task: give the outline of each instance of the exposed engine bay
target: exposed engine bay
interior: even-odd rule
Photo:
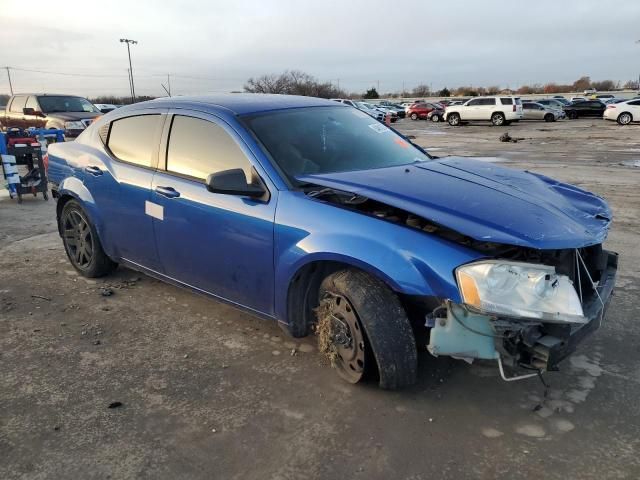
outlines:
[[[464,305],[455,304],[446,299],[438,299],[437,303],[425,302],[420,313],[425,319],[427,347],[433,355],[446,355],[470,361],[474,359],[489,359],[498,360],[502,377],[507,380],[502,369],[503,365],[539,372],[557,370],[559,362],[573,351],[580,340],[600,326],[615,279],[615,271],[617,267],[617,255],[603,249],[601,244],[575,249],[540,250],[524,247],[479,241],[401,209],[359,195],[330,188],[311,185],[304,189],[308,196],[387,221],[435,235],[479,252],[489,259],[503,260],[554,267],[557,274],[568,277],[577,292],[585,315],[589,321],[583,324],[548,322],[543,320],[487,314]]]

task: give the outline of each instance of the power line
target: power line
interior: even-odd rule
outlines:
[[[18,71],[34,73],[49,74],[67,76],[73,76],[94,77],[96,78],[113,77],[121,78],[125,75],[105,74],[95,74],[79,73],[65,72],[47,71],[31,69],[27,69],[14,67],[5,67],[8,69]]]

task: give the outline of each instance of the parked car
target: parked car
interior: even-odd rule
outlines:
[[[606,105],[619,103],[622,102],[629,100],[624,98],[612,97],[614,98],[610,98],[603,101]]]
[[[413,120],[426,119],[429,113],[439,108],[433,104],[429,103],[416,103],[408,108],[407,112],[407,116]]]
[[[399,118],[405,118],[406,114],[404,107],[398,104],[393,103],[388,101],[381,101],[378,105],[388,110],[395,112],[395,113],[398,117]]]
[[[495,126],[508,125],[513,121],[519,121],[523,117],[521,100],[517,97],[507,96],[491,96],[487,97],[477,97],[472,99],[461,105],[447,106],[445,110],[445,118],[451,126],[459,126],[461,122],[474,121],[489,121]]]
[[[94,104],[96,108],[98,108],[103,114],[114,110],[119,107],[119,105],[109,104]]]
[[[607,105],[597,100],[582,100],[580,101],[575,101],[564,107],[564,110],[568,118],[572,119],[576,119],[580,117],[602,117]]]
[[[444,122],[445,120],[445,112],[444,108],[438,108],[428,113],[426,119],[435,123],[440,122]]]
[[[579,101],[584,101],[589,100],[585,97],[581,96],[574,96],[570,98],[570,102],[568,103]]]
[[[558,95],[553,97],[554,100],[558,101],[564,105],[566,105],[570,103],[570,100],[566,99],[564,96]]]
[[[565,116],[563,111],[547,106],[537,102],[523,102],[522,106],[523,110],[523,115],[522,120],[543,120],[546,122],[553,122]]]
[[[101,117],[74,141],[49,146],[49,176],[57,202],[56,213],[60,236],[71,265],[84,277],[106,276],[120,264],[233,305],[262,318],[276,320],[295,338],[317,332],[321,352],[329,357],[339,376],[354,384],[368,374],[377,375],[381,388],[399,388],[416,381],[418,347],[426,347],[432,355],[496,361],[503,377],[521,366],[534,374],[553,369],[602,323],[615,281],[618,256],[602,248],[612,218],[608,203],[594,194],[535,173],[514,170],[462,157],[435,159],[395,131],[344,105],[311,97],[235,94],[205,97],[174,97],[133,104]],[[166,321],[181,322],[180,315]]]
[[[616,97],[612,94],[596,94],[591,96],[592,99],[598,99],[604,102],[605,100],[614,98]]]
[[[635,99],[607,105],[603,115],[603,119],[616,121],[621,125],[627,125],[633,122],[640,122],[640,99]]]
[[[586,97],[586,95],[594,94],[598,91],[594,88],[588,88],[583,91],[583,93]]]
[[[559,99],[552,98],[550,99],[546,99],[536,100],[536,102],[548,107],[558,110],[562,111],[564,106],[570,102],[566,101],[566,103],[559,100]]]
[[[40,94],[18,94],[10,98],[3,116],[0,116],[0,127],[4,129],[11,128],[52,128],[64,130],[65,137],[76,137],[97,117],[102,114],[93,104],[83,97],[66,95]]]
[[[365,105],[361,105],[365,102],[360,102],[348,99],[343,99],[335,98],[331,101],[336,101],[355,108],[363,112],[381,122],[385,123],[386,114],[380,110],[370,108]]]
[[[397,113],[390,109],[383,107],[379,107],[367,102],[356,102],[358,108],[366,113],[370,114],[372,117],[377,118],[378,113],[382,113],[383,117],[382,122],[388,117],[390,122],[394,123],[397,121],[398,117]]]

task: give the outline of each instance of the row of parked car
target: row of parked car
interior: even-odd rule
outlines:
[[[470,99],[430,101],[419,100],[409,103],[395,104],[388,101],[383,101],[373,107],[382,111],[403,111],[405,116],[413,120],[429,120],[435,122],[447,121],[453,127],[468,121],[489,121],[496,126],[505,125],[522,120],[534,120],[552,122],[566,118],[575,119],[582,117],[597,117],[615,121],[622,125],[640,121],[640,96],[632,99],[617,98],[610,94],[595,94],[591,98],[579,96],[568,98],[559,95],[544,99],[523,99],[513,96],[498,96],[476,97]]]

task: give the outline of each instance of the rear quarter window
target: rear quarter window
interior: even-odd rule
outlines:
[[[158,135],[161,123],[159,114],[149,114],[122,118],[112,122],[108,136],[107,145],[112,154],[119,160],[145,167],[155,167],[155,162],[153,158],[153,154],[158,142]]]
[[[504,105],[512,105],[513,103],[513,99],[509,98],[500,98],[501,104]]]

